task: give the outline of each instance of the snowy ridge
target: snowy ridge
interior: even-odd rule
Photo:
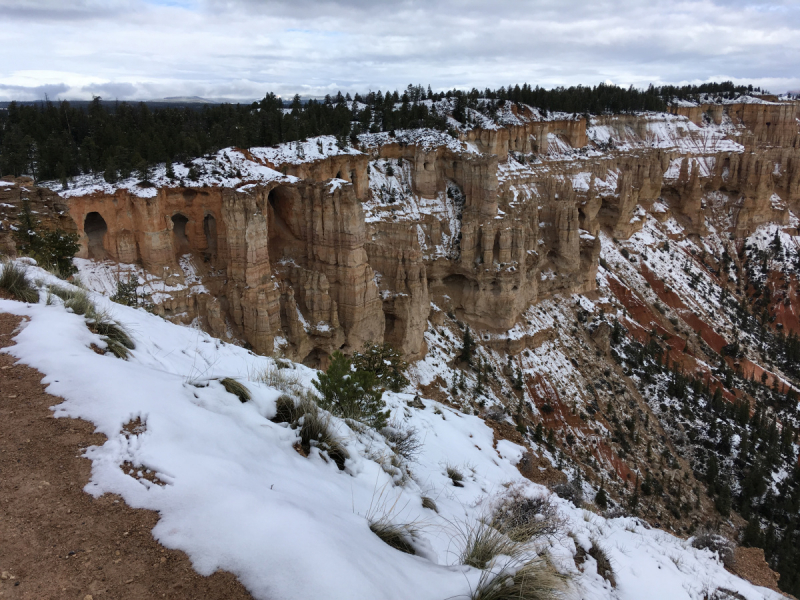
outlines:
[[[271,421],[280,391],[257,381],[256,375],[275,362],[222,342],[194,329],[176,326],[144,311],[117,305],[94,293],[91,298],[132,333],[137,345],[128,361],[94,353],[89,346],[105,343],[87,329],[83,318],[66,310],[58,299],[46,306],[44,292],[38,305],[0,299],[0,310],[27,318],[7,352],[44,373],[48,391],[66,400],[54,407],[56,416],[89,419],[108,440],[85,451],[93,463],[91,480],[85,490],[92,494],[119,493],[129,505],[159,511],[160,519],[152,533],[164,545],[186,551],[199,572],[207,575],[220,568],[233,572],[256,598],[396,599],[435,600],[470,597],[481,572],[456,563],[460,544],[452,526],[484,517],[509,484],[532,498],[550,493],[522,477],[515,467],[523,448],[504,440],[493,449],[493,433],[482,420],[425,399],[420,409],[407,405],[414,395],[386,393],[384,397],[395,420],[420,431],[422,450],[404,479],[386,461],[391,452],[381,436],[369,429],[353,428],[337,418],[332,421],[349,455],[342,472],[316,447],[307,459],[294,450],[296,431]],[[552,496],[569,535],[541,541],[536,552],[550,554],[558,569],[575,577],[570,595],[587,599],[703,599],[719,588],[733,590],[748,600],[781,598],[778,594],[752,585],[727,572],[712,554],[632,518],[605,519]],[[403,554],[383,543],[368,527],[368,519],[377,517],[418,525],[417,556]],[[579,569],[573,559],[579,544],[586,550],[594,539],[603,545],[615,568],[616,589],[598,575],[592,557]],[[215,379],[228,376],[244,381],[253,399],[243,404]],[[531,359],[567,369],[569,361],[543,346]],[[291,363],[288,370],[308,389],[316,371]],[[32,266],[27,276],[42,284],[69,285]],[[126,462],[155,474],[155,482],[126,474],[119,466]],[[550,325],[545,311],[533,308],[529,318],[534,330]],[[464,474],[463,487],[453,487],[444,466],[457,465]],[[145,429],[133,434],[122,428],[137,417]],[[422,495],[435,499],[439,512],[422,508]]]
[[[150,170],[149,183],[143,183],[141,176],[132,176],[113,183],[106,182],[102,175],[82,175],[70,179],[66,190],[58,181],[44,182],[41,185],[59,193],[61,197],[66,198],[97,194],[111,194],[123,189],[138,197],[151,198],[156,196],[160,187],[215,187],[238,188],[243,185],[276,181],[295,182],[297,178],[285,175],[277,170],[281,165],[306,163],[340,155],[361,155],[361,152],[351,147],[339,148],[335,136],[318,136],[302,142],[292,142],[266,148],[254,148],[244,151],[234,148],[225,148],[212,155],[195,159],[186,164],[172,163],[174,177],[168,177],[166,164],[160,164]]]

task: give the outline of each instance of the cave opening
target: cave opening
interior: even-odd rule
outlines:
[[[217,251],[217,230],[216,219],[212,214],[208,214],[204,219],[203,227],[206,240],[206,248],[207,258],[210,258],[216,255]]]
[[[268,197],[269,212],[268,227],[268,249],[270,260],[276,262],[286,258],[290,258],[301,261],[305,255],[305,245],[302,241],[302,201],[297,190],[286,186],[277,186],[270,191]]]
[[[190,220],[180,212],[172,216],[173,230],[173,246],[176,253],[180,255],[190,252],[190,245],[186,233],[186,226]]]
[[[103,260],[107,257],[104,245],[104,237],[108,230],[106,220],[97,212],[91,212],[86,215],[84,223],[84,231],[88,239],[88,258],[96,260]]]

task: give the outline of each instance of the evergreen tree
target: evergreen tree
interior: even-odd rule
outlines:
[[[469,326],[465,326],[465,330],[463,334],[462,345],[458,358],[470,365],[472,365],[472,361],[475,348],[475,343],[470,330]]]
[[[338,351],[333,354],[330,365],[324,373],[319,373],[313,384],[320,394],[320,406],[340,417],[358,421],[378,429],[385,427],[388,416],[382,397],[382,392],[377,386],[377,377],[373,371],[353,371],[351,360]]]

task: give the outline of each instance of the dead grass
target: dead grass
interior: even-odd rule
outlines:
[[[0,272],[0,288],[19,301],[30,303],[35,303],[39,301],[39,293],[32,284],[28,281],[26,276],[27,270],[25,267],[13,262],[9,260],[2,261],[2,272]]]
[[[504,570],[497,574],[487,571],[483,573],[472,595],[470,600],[554,600],[562,597],[568,586],[569,577],[558,572],[549,559],[545,556],[538,556],[523,562],[514,572]]]
[[[520,553],[522,546],[497,529],[490,521],[480,520],[473,523],[468,523],[459,527],[457,536],[463,539],[463,549],[459,557],[459,562],[479,569],[486,569],[496,557],[501,555],[514,557]]]
[[[240,402],[244,403],[251,399],[251,395],[250,392],[246,386],[240,382],[230,377],[227,377],[219,381],[226,390],[226,391],[238,397]]]
[[[599,543],[596,539],[591,539],[592,544],[588,554],[594,558],[597,564],[597,570],[598,574],[608,581],[613,587],[616,587],[615,575],[611,561],[606,551]]]
[[[292,428],[297,429],[300,439],[300,445],[304,455],[308,455],[312,447],[317,447],[329,457],[341,471],[345,466],[345,462],[349,455],[338,436],[333,431],[330,415],[321,410],[316,403],[313,394],[305,393],[298,398],[286,393],[277,399],[277,411],[273,421],[279,423],[289,423]]]
[[[408,554],[415,555],[416,553],[410,540],[417,534],[417,530],[413,525],[407,524],[398,524],[394,523],[384,518],[369,522],[370,530],[388,545],[400,551]]]
[[[287,394],[296,395],[302,394],[304,390],[301,380],[300,374],[292,368],[282,367],[280,363],[275,366],[269,366],[256,375],[256,380],[269,386],[278,389]]]

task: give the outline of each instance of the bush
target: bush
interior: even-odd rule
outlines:
[[[581,487],[574,482],[555,484],[551,489],[553,492],[561,498],[572,502],[579,509],[583,504],[584,499]]]
[[[528,542],[535,538],[556,536],[564,529],[564,521],[559,516],[556,508],[548,497],[530,498],[516,490],[512,490],[504,497],[500,501],[495,511],[493,522],[495,527],[515,542]]]
[[[377,379],[375,373],[368,371],[353,371],[351,361],[338,351],[333,354],[332,361],[326,372],[319,374],[313,384],[321,396],[320,405],[333,414],[342,418],[355,420],[377,429],[385,427],[389,412],[384,410],[385,405],[382,399],[382,391],[376,387]]]
[[[26,268],[10,261],[5,261],[2,265],[2,272],[0,272],[0,289],[4,290],[13,297],[23,302],[35,303],[39,301],[39,293],[26,278]]]
[[[139,304],[139,298],[137,293],[138,283],[138,279],[132,274],[130,274],[127,282],[120,279],[117,280],[117,292],[109,298],[111,300],[120,304],[132,307],[137,307]]]
[[[228,377],[219,381],[228,392],[238,397],[240,402],[244,403],[251,399],[251,395],[246,386],[233,378]]]
[[[422,504],[423,508],[429,509],[434,511],[438,513],[438,508],[435,501],[431,498],[423,495],[422,500]]]
[[[374,373],[380,385],[394,392],[398,392],[410,383],[403,373],[408,366],[397,350],[387,343],[380,344],[367,342],[362,351],[354,353],[352,363],[357,371],[368,371]]]
[[[122,326],[111,319],[107,312],[98,310],[90,303],[90,309],[86,312],[87,320],[87,324],[90,330],[99,335],[106,342],[108,349],[118,358],[127,359],[129,355],[129,350],[135,349],[135,344],[130,336]]]
[[[422,445],[416,428],[407,426],[399,421],[392,421],[387,426],[380,430],[381,435],[385,438],[387,443],[393,450],[398,455],[408,461],[415,460],[421,449]]]
[[[727,567],[732,567],[734,562],[734,555],[736,546],[734,542],[724,536],[707,529],[703,529],[693,538],[691,543],[694,548],[703,549],[707,549],[717,553],[722,563]]]
[[[73,233],[67,233],[59,229],[48,231],[41,231],[40,223],[33,214],[28,201],[24,201],[22,211],[19,216],[19,227],[15,232],[16,243],[18,252],[35,258],[40,265],[54,272],[58,277],[66,278],[78,271],[71,260],[80,248],[78,235]]]

